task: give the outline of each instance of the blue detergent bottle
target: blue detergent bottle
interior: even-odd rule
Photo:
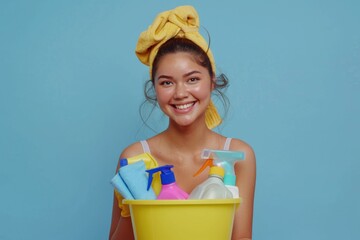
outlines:
[[[183,200],[188,198],[188,193],[187,193],[179,187],[176,183],[175,174],[170,170],[175,166],[171,165],[165,165],[159,167],[147,170],[145,171],[149,173],[148,182],[148,188],[149,188],[152,182],[153,177],[151,176],[155,173],[161,171],[160,177],[161,179],[162,187],[160,192],[158,196],[157,197],[158,200],[169,200],[174,199]]]

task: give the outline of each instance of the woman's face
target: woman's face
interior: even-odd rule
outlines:
[[[190,53],[180,52],[164,55],[159,61],[157,71],[155,74],[154,84],[158,103],[163,112],[169,117],[171,122],[175,123],[181,126],[187,126],[197,121],[199,121],[205,124],[205,112],[210,101],[211,97],[211,93],[213,86],[208,70],[204,67],[198,64]]]

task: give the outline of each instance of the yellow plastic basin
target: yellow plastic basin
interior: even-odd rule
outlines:
[[[240,203],[240,198],[235,199],[207,200],[124,200],[123,204],[129,204],[131,215],[134,234],[136,240],[223,240],[227,240],[231,239],[232,230],[235,211]]]

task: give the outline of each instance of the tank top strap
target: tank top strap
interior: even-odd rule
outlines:
[[[229,150],[230,148],[230,146],[232,138],[226,138],[225,144],[224,145],[223,150]]]
[[[151,153],[150,148],[146,140],[141,140],[140,142],[142,146],[144,152],[147,153]],[[229,150],[230,148],[230,146],[232,138],[226,138],[226,140],[224,144],[223,150]]]
[[[139,142],[141,143],[144,153],[151,153],[150,148],[146,140],[143,140]]]

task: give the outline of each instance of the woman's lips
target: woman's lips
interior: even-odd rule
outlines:
[[[186,113],[192,110],[193,106],[195,105],[196,101],[193,102],[184,104],[172,104],[173,109],[174,107],[175,112],[182,113]]]

